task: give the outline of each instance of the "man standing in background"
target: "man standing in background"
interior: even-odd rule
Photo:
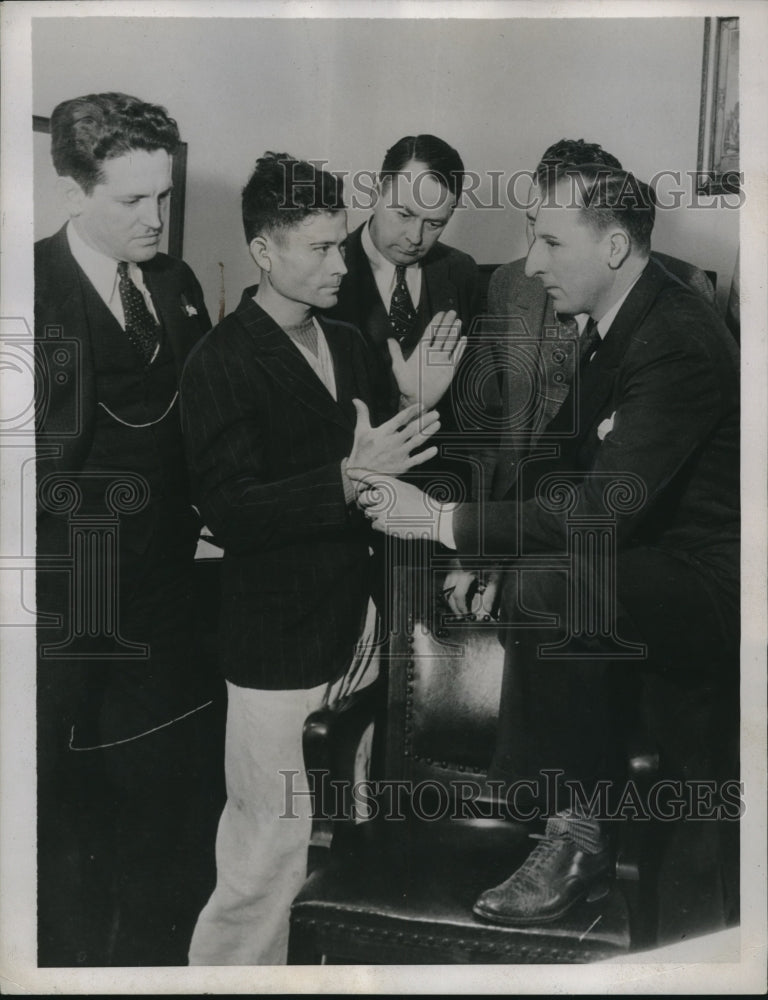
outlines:
[[[192,566],[200,522],[190,503],[178,408],[178,380],[188,352],[210,325],[199,282],[185,263],[158,252],[172,186],[171,159],[180,141],[178,127],[163,108],[121,93],[100,93],[65,101],[56,107],[51,118],[52,156],[70,221],[35,247],[35,356],[41,377],[37,386],[38,826],[38,961],[43,966],[157,965],[184,964],[192,914],[206,888],[205,827],[199,761],[216,756],[211,741],[209,696],[196,666]]]
[[[377,179],[372,217],[350,234],[345,247],[346,276],[342,282],[337,305],[329,315],[351,323],[370,336],[380,350],[383,365],[396,377],[438,312],[454,311],[466,336],[479,307],[478,266],[469,255],[439,241],[460,199],[465,174],[464,165],[458,152],[443,140],[430,134],[402,137],[387,151]],[[447,393],[439,408],[441,419],[441,435],[457,431],[457,402],[453,391]],[[438,457],[426,467],[430,472],[451,471],[467,485],[471,477],[468,463]]]

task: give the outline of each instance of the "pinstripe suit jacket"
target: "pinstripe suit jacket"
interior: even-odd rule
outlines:
[[[320,317],[333,360],[339,402],[335,402],[289,337],[252,299],[252,288],[245,290],[240,305],[204,338],[188,359],[181,383],[182,419],[195,501],[224,551],[220,640],[222,667],[227,680],[244,687],[272,689],[310,688],[339,675],[350,661],[370,592],[369,528],[359,512],[345,502],[339,462],[351,452],[355,425],[354,396],[368,403],[374,423],[381,417],[376,359],[357,328]]]

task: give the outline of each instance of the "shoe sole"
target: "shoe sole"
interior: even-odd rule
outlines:
[[[592,887],[583,893],[577,896],[569,903],[556,912],[543,916],[527,916],[513,917],[485,911],[477,904],[473,907],[473,913],[477,916],[486,921],[509,926],[525,926],[550,923],[556,921],[581,901],[595,902],[605,897],[610,891],[610,884],[602,883]]]

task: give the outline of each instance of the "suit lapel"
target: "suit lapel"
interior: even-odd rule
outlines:
[[[185,314],[180,287],[177,282],[169,280],[168,275],[153,269],[151,260],[147,266],[142,267],[142,273],[154,306],[169,342],[173,354],[177,372],[181,372],[186,358],[200,336],[200,328],[197,322]]]
[[[428,313],[427,322],[437,312],[452,309],[459,311],[459,305],[456,294],[456,286],[451,277],[451,261],[449,255],[442,255],[434,251],[438,248],[442,250],[437,243],[436,248],[431,251],[422,264],[422,296],[425,300]]]
[[[313,410],[320,418],[331,421],[349,430],[350,418],[333,398],[291,339],[265,311],[253,301],[252,294],[255,288],[246,289],[235,315],[250,336],[255,349],[255,358],[285,390],[295,397],[297,401]],[[347,367],[336,336],[327,337],[336,372]],[[339,333],[338,326],[332,333]]]
[[[572,391],[577,393],[577,431],[573,446],[577,446],[589,433],[599,413],[613,392],[617,372],[630,345],[633,336],[655,299],[665,279],[661,271],[651,262],[636,283],[614,319],[604,340],[593,359],[584,369],[578,382]],[[558,430],[559,413],[549,426],[548,431]],[[560,413],[568,413],[571,409],[567,399]]]
[[[347,294],[354,299],[355,307],[351,314],[356,317],[354,324],[367,332],[377,345],[382,346],[392,333],[387,312],[378,290],[370,263],[362,245],[362,234],[364,223],[349,238],[347,261],[349,272],[344,279]]]

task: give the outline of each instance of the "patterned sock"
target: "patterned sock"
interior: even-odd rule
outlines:
[[[557,814],[546,822],[545,838],[565,838],[570,840],[580,849],[589,854],[594,854],[604,849],[606,845],[605,839],[601,832],[599,821],[579,815],[569,810]]]

